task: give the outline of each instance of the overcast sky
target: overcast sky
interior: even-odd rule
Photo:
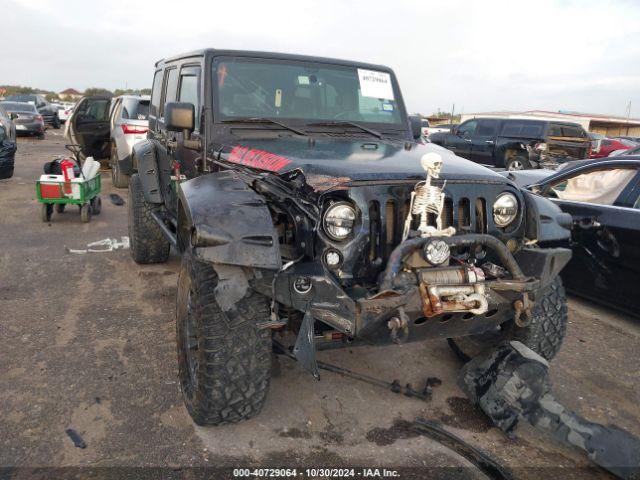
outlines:
[[[58,91],[68,88],[104,87],[110,89],[151,87],[153,62],[165,56],[204,47],[263,50],[343,58],[389,65],[396,71],[410,112],[430,113],[440,109],[469,112],[530,109],[567,110],[624,115],[631,100],[631,114],[640,118],[640,1],[636,0],[501,0],[465,1],[345,0],[175,1],[117,0],[93,2],[86,0],[0,0],[1,24],[0,84],[18,84]]]

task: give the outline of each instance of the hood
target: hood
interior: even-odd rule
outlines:
[[[361,181],[410,180],[421,180],[425,178],[426,173],[421,166],[420,160],[425,153],[436,152],[443,157],[443,166],[440,176],[443,180],[474,181],[497,183],[510,183],[506,178],[482,166],[457,156],[439,145],[361,138],[321,138],[311,141],[307,138],[254,139],[241,140],[236,144],[226,145],[222,150],[222,158],[230,162],[281,174],[300,169],[307,179],[307,183],[319,190],[333,186]]]

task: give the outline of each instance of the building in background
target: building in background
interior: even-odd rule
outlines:
[[[524,112],[504,111],[462,114],[461,122],[474,118],[500,118],[533,119],[563,121],[580,124],[587,131],[602,134],[608,137],[625,136],[629,136],[640,137],[640,119],[595,114],[591,114],[575,112],[554,112],[538,110],[522,111]]]
[[[68,89],[62,91],[58,93],[58,95],[61,100],[68,101],[76,101],[82,97],[82,93],[72,88],[68,88]]]

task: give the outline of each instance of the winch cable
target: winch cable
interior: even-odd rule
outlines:
[[[428,384],[423,392],[417,391],[409,384],[402,386],[398,380],[391,382],[382,380],[363,374],[361,374],[339,366],[320,361],[317,361],[318,368],[327,371],[338,374],[391,391],[395,393],[404,395],[408,397],[416,398],[427,402],[431,400],[431,393]],[[274,340],[273,344],[276,350],[281,354],[297,362],[296,356],[284,346],[278,342]]]
[[[416,432],[433,440],[441,444],[466,459],[480,470],[484,475],[493,480],[509,480],[513,478],[512,475],[485,453],[460,438],[452,433],[442,428],[438,423],[419,418],[414,421],[412,427]]]

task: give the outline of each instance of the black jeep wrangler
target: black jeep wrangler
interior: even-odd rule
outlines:
[[[337,60],[290,55],[206,49],[162,60],[156,64],[149,118],[149,138],[135,146],[131,160],[121,162],[122,172],[130,174],[129,227],[132,257],[141,264],[167,261],[172,244],[182,256],[177,303],[177,340],[180,380],[187,408],[197,424],[219,424],[247,419],[260,411],[268,390],[273,346],[291,351],[303,366],[317,377],[316,349],[361,343],[399,343],[427,338],[448,338],[456,348],[467,353],[506,338],[517,338],[550,359],[560,347],[565,332],[567,309],[558,273],[570,258],[570,250],[541,246],[569,238],[570,217],[547,200],[519,188],[508,179],[439,147],[420,142],[420,120],[408,117],[394,72],[387,67]]]

